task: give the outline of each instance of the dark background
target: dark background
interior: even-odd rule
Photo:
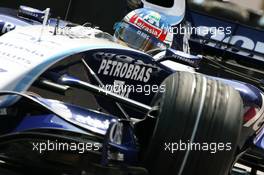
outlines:
[[[60,16],[63,20],[67,16],[67,20],[81,24],[86,22],[90,22],[98,26],[105,31],[112,33],[113,29],[112,29],[115,22],[120,21],[126,13],[126,0],[0,0],[0,6],[14,8],[18,9],[19,5],[24,5],[29,6],[43,10],[49,7],[52,11],[52,16],[55,17]],[[68,16],[66,14],[68,10]]]

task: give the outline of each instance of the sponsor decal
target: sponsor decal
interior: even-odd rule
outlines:
[[[195,66],[195,67],[198,66],[202,58],[203,57],[197,56],[195,56],[188,54],[178,51],[171,49],[167,51],[165,57],[170,57],[175,58],[175,59],[188,64],[188,65]]]
[[[163,31],[162,29],[155,26],[150,23],[146,22],[147,21],[137,15],[134,15],[130,20],[129,22],[136,26],[137,27],[151,34],[157,38],[158,38],[163,41],[164,41],[166,37],[168,32],[167,33],[164,29]]]
[[[139,18],[135,21],[134,25],[135,24],[140,28],[150,33],[156,37],[159,37],[162,31],[162,30],[155,27],[145,22],[143,19]]]
[[[210,37],[211,39],[217,41],[232,45],[233,46],[237,46],[237,44],[239,44],[241,48],[256,52],[262,54],[264,54],[264,42],[256,41],[253,40],[253,39],[246,36],[238,35],[226,36],[230,33],[226,33],[221,31],[218,31],[211,36]],[[198,36],[206,37],[205,36],[209,33],[207,32],[211,30],[215,28],[213,27],[203,26],[199,26],[198,29],[199,29]],[[243,56],[250,56],[253,58],[263,60],[263,56],[253,55],[252,54],[242,50],[238,50],[238,51],[231,50],[231,51]],[[215,47],[218,47],[218,42],[214,43],[208,43],[208,45],[211,45]],[[221,49],[226,49],[225,46],[221,46],[224,47]]]
[[[34,49],[31,49],[27,47],[25,47],[21,45],[17,45],[12,43],[4,42],[0,42],[0,46],[3,46],[14,49],[14,50],[18,50],[31,54],[35,56],[42,57],[44,57],[44,54]]]
[[[151,73],[154,71],[151,67],[147,67],[139,64],[134,64],[125,62],[125,61],[130,60],[134,60],[133,58],[123,55],[118,55],[109,53],[99,52],[100,53],[95,53],[94,56],[96,59],[100,59],[102,60],[99,68],[97,72],[98,74],[102,74],[108,76],[116,77],[121,78],[138,81],[145,82],[145,83],[149,81]],[[112,60],[112,58],[114,58],[117,60]]]
[[[26,47],[21,44],[17,44],[6,42],[1,42],[0,40],[0,47],[2,48],[0,51],[0,55],[2,59],[11,61],[11,62],[27,67],[31,65],[38,60],[32,59],[32,58],[36,57],[40,58],[44,57],[44,53],[41,52],[33,48]]]
[[[144,17],[144,21],[145,20],[151,24],[156,26],[159,27],[160,27],[160,25],[161,15],[159,13],[152,11],[152,12]]]
[[[188,63],[192,65],[196,64],[195,63],[195,61],[188,58],[183,57],[179,55],[173,55],[173,57],[177,59]]]
[[[138,29],[137,34],[146,40],[149,40],[150,38],[150,36],[144,32],[143,33],[140,29],[139,31]]]
[[[16,54],[8,53],[10,52],[0,51],[0,56],[3,56],[3,58],[16,63],[18,64],[22,64],[24,66],[28,66],[32,64],[30,60],[28,58],[22,57]]]

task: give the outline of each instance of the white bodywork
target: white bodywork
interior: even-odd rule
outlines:
[[[39,42],[41,26],[32,26],[30,27],[24,27],[10,32],[0,37],[0,91],[14,91],[21,92],[26,91],[36,78],[52,65],[68,56],[85,51],[93,49],[107,48],[130,49],[128,48],[107,40],[95,38],[93,34],[100,31],[94,29],[86,30],[83,28],[74,28],[70,30],[60,31],[72,36],[76,35],[77,36],[82,36],[82,38],[75,38],[73,39],[64,35],[53,35],[54,27],[46,27]],[[4,100],[0,98],[2,103]]]
[[[87,29],[80,26],[59,32],[64,34],[53,35],[54,27],[46,27],[41,37],[40,35],[42,30],[41,26],[31,26],[29,27],[22,27],[6,34],[0,37],[0,91],[8,91],[25,92],[40,75],[53,65],[58,62],[73,54],[94,49],[106,48],[132,50],[135,52],[140,52],[110,41],[106,39],[93,37],[95,33],[102,32],[95,29]],[[189,67],[171,61],[162,63],[162,64],[172,69],[193,72],[194,70]],[[0,97],[0,105],[8,105],[14,102],[17,99],[13,97]]]

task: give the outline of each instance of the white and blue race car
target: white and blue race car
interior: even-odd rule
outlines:
[[[171,49],[165,50],[157,54],[141,52],[115,43],[111,35],[95,28],[76,25],[57,19],[48,18],[48,10],[44,12],[26,7],[21,7],[18,16],[14,16],[12,10],[6,9],[0,10],[0,24],[2,31],[7,32],[0,37],[0,156],[0,165],[2,173],[39,174],[114,174],[131,175],[148,174],[152,175],[171,174],[188,175],[193,174],[222,175],[231,173],[234,168],[234,164],[250,151],[254,151],[254,155],[262,154],[264,147],[263,143],[264,131],[263,125],[264,115],[263,92],[253,85],[234,80],[230,80],[203,74],[197,72],[197,64],[205,57],[195,56]],[[156,8],[153,4],[144,1],[146,8]],[[253,164],[258,168],[262,166],[261,161]],[[172,9],[176,8],[176,1]],[[164,8],[159,5],[158,9]]]

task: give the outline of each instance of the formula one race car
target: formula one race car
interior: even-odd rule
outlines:
[[[195,56],[171,49],[166,49],[164,58],[156,57],[151,53],[146,53],[115,43],[112,36],[95,28],[81,26],[68,22],[50,18],[47,10],[43,12],[38,10],[26,7],[21,7],[18,14],[14,14],[12,10],[6,9],[0,9],[0,24],[3,32],[8,32],[0,37],[0,132],[0,172],[4,174],[42,174],[97,175],[112,174],[131,175],[148,174],[152,175],[169,174],[176,174],[187,175],[191,174],[220,175],[231,173],[236,162],[240,161],[244,155],[261,155],[264,148],[263,143],[264,131],[263,127],[264,115],[263,92],[256,87],[239,81],[210,76],[196,72],[196,66],[204,57]],[[262,169],[262,158],[256,165],[257,169]],[[147,2],[143,1],[147,7],[156,7]],[[175,3],[171,9],[177,8]]]

